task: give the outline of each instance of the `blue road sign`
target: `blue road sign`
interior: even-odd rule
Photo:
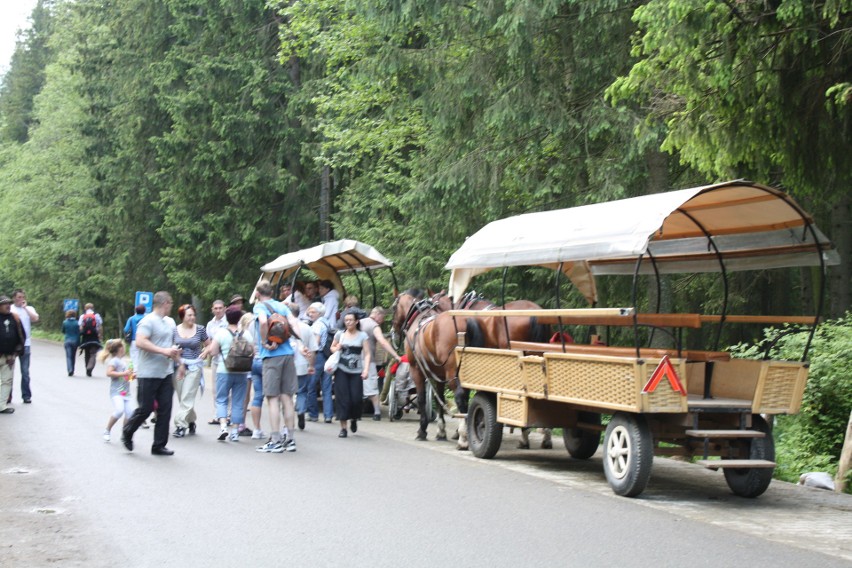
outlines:
[[[79,313],[79,299],[65,299],[63,303],[63,311],[66,312],[69,310],[73,310]]]
[[[153,301],[153,292],[137,291],[135,297],[135,305],[144,305],[146,309],[146,313],[150,313],[152,311]]]

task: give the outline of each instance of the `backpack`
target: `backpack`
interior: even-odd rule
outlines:
[[[235,333],[228,331],[232,334],[233,340],[229,351],[224,361],[225,369],[230,372],[247,372],[251,371],[255,352],[255,348],[253,344],[245,338],[242,331]]]
[[[95,314],[91,313],[92,314],[84,314],[82,321],[81,332],[85,335],[97,335],[97,320]]]
[[[325,325],[326,335],[325,341],[321,347],[321,351],[326,358],[330,357],[332,353],[331,348],[334,338],[334,334],[330,328],[326,321],[323,320],[323,325]]]
[[[267,320],[267,340],[268,342],[280,345],[288,341],[293,334],[298,338],[298,334],[294,333],[286,317],[276,312],[268,302],[263,302],[263,304],[271,313]]]

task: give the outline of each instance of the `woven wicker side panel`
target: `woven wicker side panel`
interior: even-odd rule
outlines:
[[[543,362],[543,357],[524,357],[522,360],[522,378],[527,394],[534,395],[544,396],[546,381]]]
[[[642,395],[646,398],[644,412],[686,412],[688,408],[687,396],[675,391],[667,379],[663,378],[653,392]],[[671,360],[672,365],[683,387],[687,390],[687,373],[685,360]],[[643,387],[650,380],[660,360],[648,360],[644,366],[644,372]]]
[[[797,412],[803,395],[805,380],[800,380],[800,373],[807,373],[803,366],[786,364],[773,364],[769,362],[766,373],[763,391],[759,399],[755,401],[755,412],[772,414]]]
[[[615,361],[611,360],[605,361],[574,358],[559,355],[554,357],[546,357],[548,388],[548,397],[562,397],[580,401],[587,401],[595,406],[612,405],[639,409],[638,393],[642,385],[637,386],[636,365],[632,360]]]
[[[522,393],[524,385],[519,357],[520,353],[513,351],[483,350],[466,349],[463,353],[457,349],[457,354],[462,362],[460,370],[460,375],[463,385],[467,388],[492,391]]]
[[[515,399],[498,396],[497,407],[498,418],[500,422],[512,425],[524,425],[526,422],[525,411],[525,401],[521,399]]]

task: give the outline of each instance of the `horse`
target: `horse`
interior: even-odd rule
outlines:
[[[417,289],[411,289],[398,295],[394,302],[392,325],[395,334],[404,337],[406,353],[411,363],[411,375],[415,385],[418,407],[422,409],[432,402],[426,400],[426,380],[432,380],[440,403],[437,440],[447,440],[443,414],[446,409],[444,395],[445,387],[452,389],[460,413],[466,414],[468,409],[469,391],[460,387],[455,351],[458,333],[465,332],[467,345],[497,348],[508,347],[510,340],[538,340],[547,334],[547,328],[538,324],[535,318],[495,318],[479,317],[457,318],[445,313],[449,308],[478,310],[489,309],[538,309],[538,305],[530,301],[522,300],[511,302],[500,308],[473,293],[468,294],[453,307],[446,296],[439,294],[427,298],[425,293]],[[427,412],[420,413],[420,426],[416,439],[425,441],[428,422]],[[463,420],[459,430],[459,449],[467,449],[466,431]]]

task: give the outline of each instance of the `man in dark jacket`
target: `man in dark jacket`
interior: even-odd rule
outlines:
[[[11,312],[12,299],[4,295],[0,297],[0,414],[10,414],[14,412],[14,408],[7,406],[7,401],[12,389],[15,359],[21,355],[24,351],[26,336],[18,316]]]

